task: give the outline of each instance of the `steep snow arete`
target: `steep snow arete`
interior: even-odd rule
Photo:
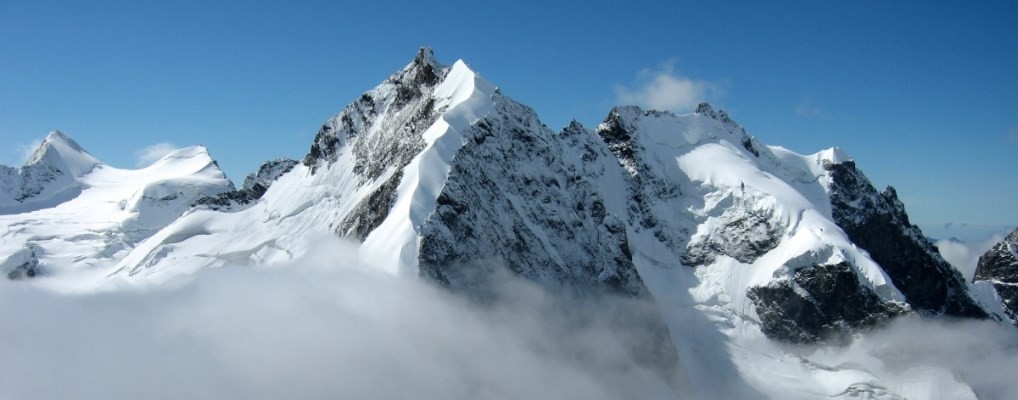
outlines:
[[[100,164],[62,133],[52,133],[25,167],[0,167],[0,225],[5,230],[0,265],[10,278],[44,277],[35,281],[65,290],[89,290],[157,283],[209,267],[285,263],[305,253],[314,237],[334,234],[359,241],[362,261],[392,274],[418,275],[456,290],[472,287],[487,264],[499,264],[532,281],[579,290],[601,290],[655,299],[675,348],[663,345],[662,352],[679,353],[679,368],[691,382],[726,373],[738,373],[765,393],[779,394],[792,387],[832,397],[851,392],[882,396],[881,383],[872,375],[846,367],[823,370],[791,359],[776,348],[744,350],[761,337],[794,343],[840,341],[852,333],[905,313],[981,318],[999,315],[999,307],[973,297],[963,279],[910,221],[892,188],[878,193],[845,152],[834,147],[808,156],[758,142],[724,112],[704,104],[687,116],[623,106],[612,110],[602,124],[590,130],[575,121],[558,133],[542,124],[533,110],[507,97],[460,60],[448,67],[437,62],[430,49],[422,49],[413,61],[324,123],[304,160],[270,160],[237,191],[201,147],[180,150],[147,168],[130,172]],[[717,366],[709,350],[737,353],[734,359],[749,360],[728,370]],[[732,388],[703,388],[704,395],[726,396]]]

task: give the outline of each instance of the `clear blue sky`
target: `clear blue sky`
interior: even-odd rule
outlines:
[[[845,148],[878,186],[895,185],[916,222],[927,228],[952,223],[1000,226],[1018,225],[1018,1],[979,2],[706,2],[450,2],[434,5],[363,2],[259,1],[0,1],[0,163],[20,165],[23,149],[53,129],[63,130],[101,160],[118,167],[135,167],[137,151],[160,142],[206,145],[235,183],[268,158],[304,156],[320,123],[410,60],[419,46],[432,46],[440,60],[450,64],[461,57],[511,97],[534,107],[550,127],[561,127],[573,118],[593,127],[614,105],[662,90],[686,90],[726,110],[760,140],[807,154],[835,145]],[[688,101],[657,102],[682,111]]]

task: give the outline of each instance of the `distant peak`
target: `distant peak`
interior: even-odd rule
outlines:
[[[59,130],[52,130],[46,137],[43,143],[40,147],[40,150],[48,144],[63,144],[69,147],[73,150],[79,152],[85,152],[85,150],[76,142],[67,135]]]
[[[434,67],[440,67],[440,65],[435,59],[433,49],[425,46],[420,48],[417,53],[413,62],[414,65],[422,66],[426,65],[430,65]]]
[[[421,47],[416,54],[414,59],[401,70],[391,76],[388,80],[393,83],[405,85],[408,87],[433,86],[440,82],[444,76],[446,67],[442,64],[438,63],[431,48],[427,47]]]
[[[60,130],[53,130],[47,135],[46,140],[70,140],[70,138]]]
[[[700,114],[712,117],[713,119],[716,115],[715,112],[709,103],[705,102],[701,102],[697,107],[695,111],[696,114]]]
[[[65,168],[75,176],[80,176],[88,172],[101,163],[86,151],[76,142],[67,135],[57,129],[49,133],[25,164],[26,166],[42,164],[48,164],[58,168]]]
[[[701,102],[697,107],[695,111],[696,114],[705,116],[719,121],[726,125],[734,127],[740,127],[740,125],[730,118],[727,112],[721,109],[715,110],[708,102]]]
[[[818,153],[818,157],[822,162],[826,162],[832,164],[840,164],[845,162],[852,161],[851,157],[847,152],[842,149],[838,147],[832,147],[822,151]]]
[[[185,159],[197,157],[202,157],[212,159],[210,154],[208,148],[202,145],[195,145],[174,150],[162,157],[160,161],[170,159]]]
[[[608,116],[618,116],[616,117],[624,116],[635,117],[643,114],[644,110],[638,106],[632,105],[626,105],[622,106],[617,106],[613,107]]]
[[[563,128],[561,134],[564,136],[568,136],[587,133],[589,132],[586,127],[582,125],[579,121],[573,119],[567,126]]]

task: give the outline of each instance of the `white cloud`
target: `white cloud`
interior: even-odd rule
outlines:
[[[411,277],[396,277],[342,261],[356,258],[356,248],[334,238],[294,265],[275,268],[225,267],[203,271],[184,284],[86,295],[62,295],[1,279],[0,304],[8,305],[0,315],[0,399],[121,399],[138,398],[335,399],[339,398],[544,399],[674,398],[657,371],[641,365],[637,344],[648,344],[648,330],[637,321],[658,309],[650,303],[623,297],[575,300],[505,275],[478,293],[496,296],[480,303]],[[643,346],[644,351],[662,352],[661,346]]]
[[[28,144],[21,144],[17,145],[17,151],[21,164],[23,164],[27,162],[38,148],[41,146],[43,140],[37,139]]]
[[[1014,378],[1014,372],[1018,366],[1018,336],[1011,325],[990,320],[937,320],[911,315],[898,318],[886,325],[859,336],[847,347],[820,347],[808,358],[821,365],[838,366],[850,366],[867,371],[887,384],[887,390],[904,398],[931,399],[953,399],[972,398],[999,399],[1012,398],[1018,391],[1018,382]]]
[[[813,98],[806,96],[796,106],[794,111],[796,115],[804,117],[813,118],[820,117],[826,115],[823,109],[816,102]]]
[[[978,258],[992,247],[1003,239],[1003,235],[996,234],[985,240],[981,241],[963,241],[955,239],[944,239],[936,241],[936,245],[944,259],[961,272],[967,281],[971,282],[978,262]]]
[[[136,166],[141,167],[147,166],[157,161],[166,155],[180,148],[175,145],[170,143],[160,142],[146,147],[136,151],[134,153],[136,160]]]
[[[674,68],[675,61],[671,60],[661,65],[655,70],[643,70],[638,74],[639,82],[631,87],[616,85],[615,89],[616,99],[620,104],[635,105],[655,110],[686,111],[694,109],[700,102],[705,101],[709,94],[717,90],[717,85],[710,82],[697,80],[679,75]]]

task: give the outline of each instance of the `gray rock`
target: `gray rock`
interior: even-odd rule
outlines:
[[[889,187],[882,193],[878,192],[851,160],[843,163],[829,163],[825,167],[831,178],[831,202],[834,221],[844,230],[855,244],[867,251],[889,276],[894,284],[905,296],[908,303],[917,311],[925,315],[944,315],[958,317],[985,318],[990,316],[971,298],[962,275],[942,258],[938,250],[916,226],[910,223],[904,207],[893,188]]]
[[[973,281],[987,281],[991,282],[1002,304],[1004,311],[1014,324],[1018,325],[1018,228],[985,253],[979,258]]]
[[[773,282],[767,286],[751,288],[748,294],[760,318],[761,328],[768,337],[795,343],[829,342],[844,343],[853,331],[871,327],[887,319],[908,311],[908,306],[882,300],[877,294],[861,283],[852,266],[845,261],[837,264],[819,265],[795,271],[791,280]]]

